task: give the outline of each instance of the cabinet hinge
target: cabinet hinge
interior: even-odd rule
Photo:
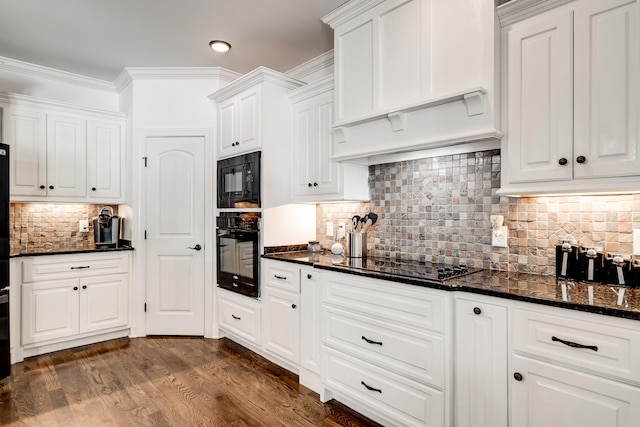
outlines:
[[[141,158],[144,160],[144,167],[147,167],[147,160],[148,158],[146,157]]]
[[[147,310],[147,304],[145,301],[144,306],[144,311],[146,314]]]

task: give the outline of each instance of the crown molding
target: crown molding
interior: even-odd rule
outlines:
[[[499,18],[501,26],[506,26],[522,20],[539,14],[543,12],[573,1],[574,0],[513,0],[497,7],[496,12]]]
[[[323,22],[329,25],[334,29],[342,24],[359,15],[383,2],[385,0],[351,0],[326,14],[321,19]]]
[[[294,103],[331,91],[334,89],[334,76],[332,74],[288,92],[287,96],[293,104]]]
[[[226,86],[210,94],[209,98],[214,101],[220,101],[243,91],[257,84],[266,82],[275,84],[288,90],[292,90],[307,84],[304,82],[274,70],[261,66],[235,80]]]
[[[0,69],[17,73],[30,75],[51,80],[88,88],[110,92],[115,92],[115,88],[113,83],[107,81],[68,72],[47,67],[0,56]]]
[[[334,51],[331,50],[293,68],[285,73],[295,78],[301,79],[318,71],[331,67],[331,74],[333,74],[334,57]]]
[[[114,84],[117,91],[121,92],[126,88],[128,84],[135,80],[170,79],[218,79],[227,83],[238,79],[242,75],[233,71],[218,67],[126,67],[116,79]]]
[[[103,110],[60,101],[47,99],[21,94],[5,92],[0,92],[0,103],[3,103],[25,107],[38,108],[46,108],[61,112],[73,113],[77,113],[81,112],[85,114],[103,117],[108,116],[115,118],[122,119],[126,118],[128,114],[114,111]]]

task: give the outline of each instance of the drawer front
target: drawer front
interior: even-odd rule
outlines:
[[[442,392],[414,382],[404,377],[396,375],[388,371],[341,353],[325,349],[323,382],[328,389],[337,394],[340,401],[340,394],[346,395],[384,417],[393,420],[396,425],[422,426],[444,426],[444,396]]]
[[[328,345],[348,351],[374,363],[382,365],[393,371],[439,388],[444,388],[445,374],[446,370],[445,361],[445,342],[443,337],[390,326],[367,317],[348,313],[333,309],[328,309],[325,317],[324,334],[323,340]]]
[[[615,376],[625,380],[640,383],[640,329],[625,328],[613,323],[590,321],[544,313],[515,309],[513,313],[513,346],[515,351],[542,357],[584,369]],[[585,346],[579,349],[576,345]]]
[[[440,291],[388,281],[373,279],[364,279],[354,275],[332,273],[324,275],[323,298],[323,303],[341,307],[351,312],[359,312],[381,320],[387,320],[419,329],[423,328],[434,332],[445,333],[445,319],[448,314],[446,307],[449,296],[444,291]]]
[[[94,276],[99,275],[124,273],[128,272],[128,266],[129,254],[101,254],[75,255],[62,255],[42,256],[30,258],[26,258],[23,262],[23,282],[27,283],[36,281],[69,278]]]
[[[237,335],[242,338],[252,343],[259,345],[261,341],[260,318],[261,309],[259,305],[250,303],[257,303],[251,300],[244,302],[237,300],[237,298],[247,298],[241,296],[231,295],[227,292],[220,290],[219,302],[220,314],[220,323],[222,328]]]
[[[300,275],[299,268],[289,266],[284,262],[266,262],[265,265],[264,284],[298,293],[300,292]]]

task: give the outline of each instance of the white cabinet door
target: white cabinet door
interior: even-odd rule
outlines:
[[[280,290],[265,286],[262,296],[264,311],[264,315],[263,319],[264,325],[264,347],[268,350],[296,364],[299,362],[299,344],[300,322],[299,312],[300,298],[299,294]]]
[[[513,375],[511,379],[511,425],[521,427],[548,427],[552,426],[573,427],[636,427],[640,418],[640,388],[630,386],[520,356],[513,356],[512,361]]]
[[[332,160],[333,152],[333,136],[332,131],[334,110],[333,109],[333,95],[330,91],[317,97],[314,101],[315,118],[314,128],[315,142],[310,164],[315,172],[315,178],[314,183],[318,184],[316,191],[317,195],[332,194],[337,194],[340,190],[340,177],[339,172],[341,164]]]
[[[99,200],[112,199],[119,199],[121,195],[123,147],[122,128],[119,123],[93,120],[89,120],[87,124],[87,185],[88,197]]]
[[[237,95],[238,109],[239,113],[237,149],[237,154],[258,150],[261,146],[261,91],[259,85]]]
[[[318,184],[315,178],[315,171],[312,164],[315,162],[314,155],[315,140],[314,135],[314,101],[311,99],[294,104],[293,109],[293,197],[309,196],[314,194]]]
[[[236,97],[231,97],[233,98],[220,102],[218,105],[218,158],[226,157],[235,153],[237,138],[236,134],[237,112]]]
[[[507,388],[508,384],[507,349],[507,310],[505,306],[462,298],[457,298],[455,302],[455,411],[456,427],[506,427],[508,423],[508,409]]]
[[[48,281],[22,285],[22,344],[25,345],[68,337],[77,334],[79,329],[79,281],[75,279]]]
[[[508,139],[507,162],[509,181],[513,183],[572,179],[573,158],[572,145],[573,138],[572,71],[572,32],[571,11],[564,9],[552,11],[513,25],[506,35],[508,42],[507,75],[508,109]]]
[[[47,194],[51,196],[58,196],[62,197],[73,196],[82,197],[86,195],[86,164],[87,160],[86,151],[86,120],[74,117],[48,114],[47,122]]]
[[[300,315],[300,365],[304,368],[316,374],[320,374],[320,342],[321,338],[319,332],[321,321],[321,309],[320,274],[316,269],[310,268],[302,268],[300,274],[301,274],[300,301],[301,308]]]
[[[575,178],[592,178],[614,176],[636,176],[640,174],[640,112],[638,106],[640,95],[639,39],[638,34],[639,6],[635,0],[589,0],[576,3],[574,19],[575,126],[574,173]],[[584,162],[580,162],[580,156],[584,157]]]
[[[5,134],[4,139],[11,147],[10,165],[11,169],[10,190],[10,195],[39,196],[46,196],[46,165],[47,160],[46,155],[46,113],[13,106],[5,108]]]
[[[128,312],[128,297],[129,287],[127,274],[122,274],[85,278],[80,280],[80,300],[79,327],[80,333],[89,332],[93,332],[116,327],[122,327],[127,325],[129,317]]]

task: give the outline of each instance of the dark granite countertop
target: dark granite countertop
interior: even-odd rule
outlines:
[[[135,249],[127,244],[116,248],[106,248],[84,247],[64,247],[41,249],[43,248],[27,248],[10,252],[10,258],[19,257],[51,255],[73,254],[86,253],[95,253],[121,251],[131,251]]]
[[[322,254],[311,255],[307,251],[274,253],[263,255],[265,259],[273,259],[310,266],[321,269],[398,282],[407,284],[451,291],[461,291],[558,307],[636,320],[640,320],[640,288],[594,283],[560,281],[552,276],[544,276],[511,272],[486,270],[460,277],[448,279],[442,283],[435,283],[420,278],[420,273],[418,268],[413,276],[405,275],[392,275],[364,269],[358,265],[358,260]]]

